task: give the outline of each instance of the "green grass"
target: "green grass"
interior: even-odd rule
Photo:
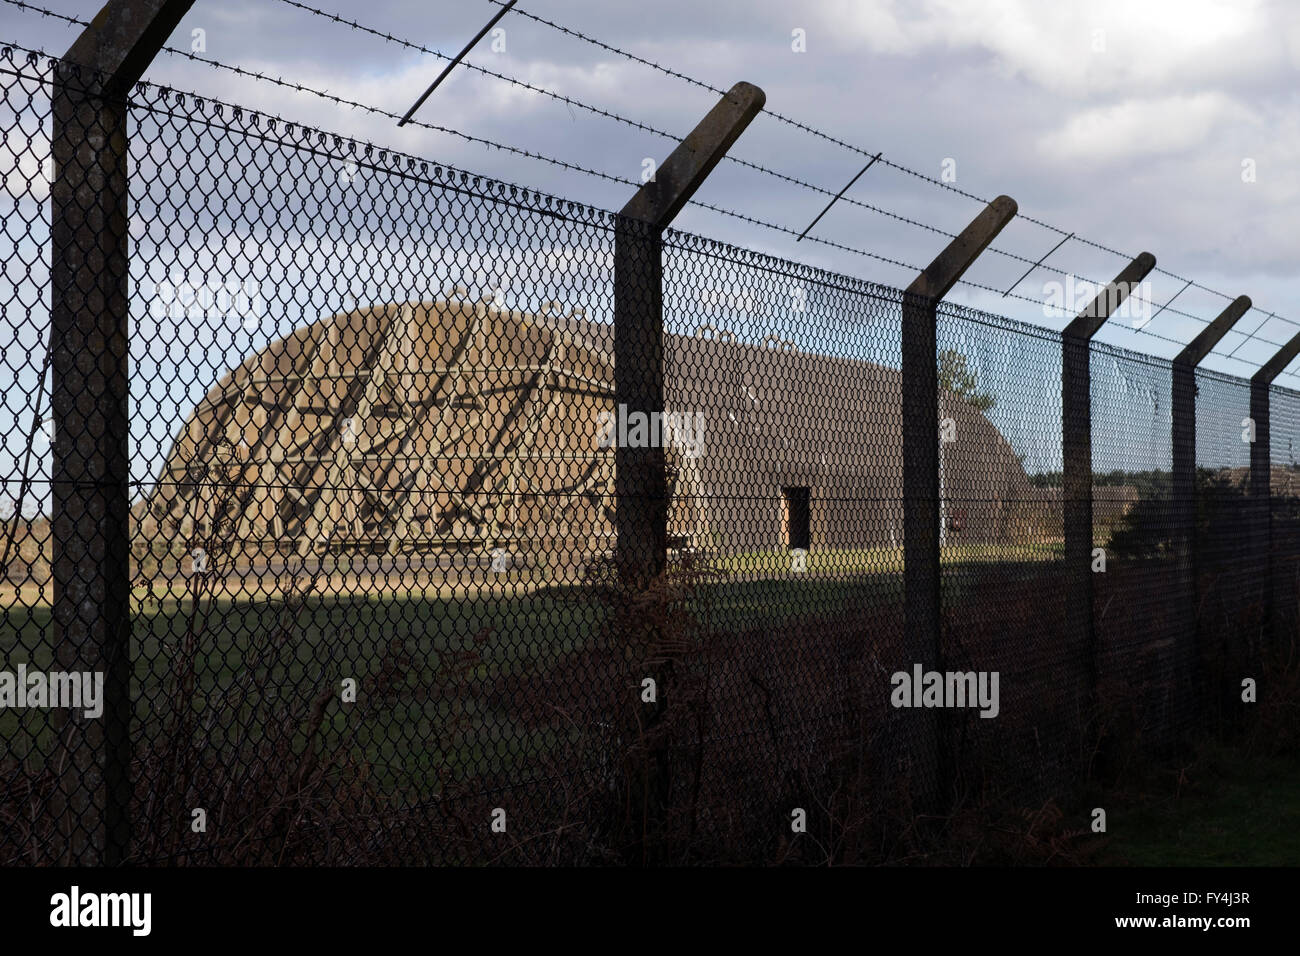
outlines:
[[[1113,842],[1102,864],[1145,866],[1300,866],[1300,759],[1251,757],[1218,748],[1208,752],[1188,772],[1191,783],[1180,794],[1150,805],[1116,809],[1108,821],[1108,834]]]
[[[415,593],[316,595],[306,599],[293,621],[293,656],[266,681],[267,693],[299,693],[305,700],[326,684],[354,676],[365,694],[391,642],[397,641],[411,660],[404,693],[388,698],[359,722],[335,710],[330,740],[351,740],[361,747],[384,783],[427,792],[435,787],[435,767],[462,777],[487,767],[507,771],[553,749],[566,731],[563,725],[527,726],[493,700],[492,689],[499,677],[542,674],[557,661],[592,642],[603,621],[601,607],[567,600],[564,587],[538,593],[505,597],[471,589],[457,595],[430,597]],[[901,595],[901,576],[881,575],[859,580],[725,581],[712,588],[706,613],[713,628],[740,630],[769,626],[791,618],[830,614]],[[216,599],[195,620],[200,633],[196,662],[200,722],[207,713],[207,704],[243,679],[255,645],[275,634],[285,610],[282,600],[254,596]],[[167,710],[168,663],[191,621],[192,601],[167,596],[137,604],[132,635],[137,720],[145,737],[158,738]],[[0,669],[22,662],[41,670],[55,669],[48,606],[5,608],[0,634]],[[0,736],[14,757],[47,753],[54,739],[47,711],[0,711]],[[452,654],[473,652],[468,671],[451,686],[438,669]],[[239,729],[255,739],[266,724],[242,711]],[[232,741],[237,728],[215,725],[208,734],[214,746]]]
[[[866,548],[814,548],[809,550],[806,561],[808,575],[849,573],[872,574],[902,574],[904,567],[902,546]],[[989,544],[950,544],[941,549],[941,565],[956,567],[970,564],[1013,563],[1055,560],[1064,557],[1063,541],[1045,541],[1021,545]],[[791,552],[787,549],[762,549],[719,556],[717,565],[732,573],[782,575],[791,575]]]
[[[382,595],[309,597],[295,618],[293,653],[267,683],[268,688],[300,688],[307,697],[321,686],[354,676],[364,694],[391,641],[397,639],[412,661],[406,686],[417,693],[396,697],[348,730],[379,768],[420,787],[435,764],[465,771],[489,759],[500,768],[543,745],[548,733],[518,727],[480,695],[501,674],[525,672],[582,646],[600,625],[597,609],[568,604],[553,597],[520,597],[504,599],[387,598]],[[279,601],[215,600],[208,612],[196,618],[202,627],[196,662],[197,683],[201,699],[230,688],[243,673],[255,641],[266,641],[278,626],[283,608]],[[136,713],[146,737],[160,733],[165,709],[168,660],[189,622],[192,604],[172,601],[140,609],[134,617],[133,643]],[[53,668],[48,608],[7,608],[0,633],[0,667],[24,661],[40,670]],[[0,711],[0,739],[13,742],[15,756],[46,751],[52,737],[46,711]],[[466,688],[453,699],[436,697],[426,691],[438,685],[437,669],[450,653],[472,651],[478,655]],[[484,733],[460,733],[443,740],[438,731],[453,710]],[[212,743],[221,743],[232,728],[214,727]],[[339,730],[348,725],[339,714]]]
[[[600,631],[603,613],[599,606],[571,601],[574,588],[562,586],[508,596],[470,587],[454,594],[416,591],[315,594],[305,600],[292,626],[294,655],[266,681],[267,693],[296,693],[307,699],[325,685],[353,676],[365,694],[391,642],[397,641],[412,660],[404,693],[391,697],[359,722],[336,713],[337,740],[348,732],[391,785],[404,781],[424,790],[436,765],[460,775],[488,766],[504,770],[554,748],[563,726],[526,726],[493,699],[492,688],[500,677],[541,675],[563,657],[587,646]],[[903,585],[900,556],[895,568],[879,569],[873,552],[813,552],[808,574],[735,573],[715,584],[693,608],[712,629],[733,632],[779,627],[795,620],[815,621],[858,616],[873,608],[902,607]],[[198,619],[197,684],[200,702],[214,699],[244,678],[253,649],[276,632],[285,610],[279,596],[216,597]],[[132,628],[136,713],[144,737],[155,738],[163,731],[169,663],[191,620],[194,605],[177,590],[161,587],[150,600],[138,600]],[[32,668],[53,669],[49,607],[18,604],[5,608],[0,634],[0,668],[24,661]],[[15,756],[46,753],[52,740],[47,711],[0,711],[0,735]],[[978,598],[980,561],[946,566],[943,581],[945,603]],[[451,686],[437,672],[448,656],[466,652],[476,655],[469,672]],[[213,744],[225,743],[235,728],[216,726],[210,731]],[[265,724],[242,713],[247,732],[254,740]],[[1042,573],[1042,564],[1034,561],[1015,566],[1027,574]]]
[[[266,685],[290,694],[294,687],[307,694],[347,676],[359,677],[364,695],[391,641],[397,640],[412,660],[406,689],[356,721],[337,707],[330,712],[327,740],[355,744],[371,764],[380,788],[428,796],[440,787],[440,771],[463,779],[488,769],[527,775],[573,731],[565,722],[526,724],[491,693],[493,683],[507,675],[541,675],[566,655],[585,647],[599,634],[603,620],[599,607],[566,600],[565,588],[505,596],[475,589],[438,597],[420,593],[328,594],[306,599],[294,625],[295,656]],[[1122,865],[1300,865],[1300,760],[1248,760],[1229,751],[1208,751],[1192,769],[1179,797],[1114,806],[1107,824],[1111,843],[1100,862]],[[814,552],[806,574],[756,573],[761,555],[735,557],[733,569],[750,568],[710,587],[706,606],[709,626],[726,632],[775,627],[797,620],[815,623],[902,605],[901,559],[894,569],[876,551]],[[281,601],[250,597],[216,600],[204,619],[197,668],[201,700],[230,686],[241,676],[256,642],[268,640],[281,619]],[[155,738],[161,731],[167,662],[192,610],[187,601],[167,598],[141,606],[134,617],[135,702],[142,735]],[[24,661],[43,670],[53,667],[48,607],[7,606],[0,628],[0,669]],[[0,738],[10,756],[47,753],[52,740],[48,712],[0,710]],[[946,608],[988,599],[979,588],[990,572],[986,561],[971,555],[964,561],[946,560],[942,580]],[[1004,553],[998,564],[999,578],[1043,576],[1056,554],[1050,548],[1012,563]],[[465,650],[477,654],[464,678],[449,684],[438,672],[448,656]],[[229,728],[216,727],[209,736],[214,746],[227,742]],[[242,728],[255,739],[261,727],[252,719]],[[762,553],[788,560],[787,552]]]

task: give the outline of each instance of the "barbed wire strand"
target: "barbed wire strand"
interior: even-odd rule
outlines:
[[[607,119],[678,142],[683,138],[642,122],[468,62],[462,62],[466,68],[540,94]],[[516,6],[511,12],[533,20],[718,95],[724,95],[725,91],[538,16]],[[447,60],[452,58],[442,52],[296,0],[279,0],[286,5],[412,50]],[[826,196],[836,196],[832,191],[738,156],[727,154],[723,159]],[[895,220],[952,239],[956,234],[848,196],[839,200]],[[878,155],[852,145],[791,118],[766,108],[762,111],[781,121],[864,156],[874,159]],[[985,204],[988,200],[882,157],[880,163]],[[1073,239],[1125,259],[1132,257],[1024,214],[1017,214],[1019,218],[1054,231],[1068,241]],[[1135,294],[1135,301],[1148,302],[1159,309],[1208,326],[1211,320],[1171,307],[1172,299],[1163,303]],[[1064,276],[1065,271],[991,245],[987,251],[1035,268],[1047,268]],[[1234,298],[1158,267],[1155,271],[1229,300]],[[1108,282],[1073,272],[1076,277],[1101,288]],[[1276,315],[1281,320],[1300,328],[1300,323]],[[500,5],[504,0],[489,0]]]
[[[163,46],[163,52],[248,78],[317,97],[336,104],[392,119],[401,118],[391,111],[335,95],[306,85],[202,56],[194,52]],[[606,181],[639,189],[640,184],[630,179],[447,127],[412,119],[413,125]],[[509,82],[527,86],[533,90],[668,138],[673,138],[672,134],[505,76],[464,64]],[[814,236],[805,236],[808,240],[833,249],[868,258],[915,273],[921,271],[921,267],[866,250]],[[801,235],[793,229],[700,200],[690,200],[689,204],[728,217],[796,237]],[[307,6],[294,0],[281,0],[286,4],[314,12],[319,15],[436,56],[443,54]],[[1045,316],[1053,307],[1041,300],[963,279],[959,285],[1016,299],[1043,308]],[[88,26],[87,21],[18,0],[2,0],[7,4],[73,25]],[[847,201],[911,225],[951,238],[956,235],[933,226],[845,197]],[[784,180],[827,195],[834,195],[831,191],[740,159],[741,165],[748,165]],[[1180,346],[1184,343],[1142,327],[1130,327],[1132,331]],[[1008,257],[1065,275],[1063,271],[1015,254],[1002,252]],[[1206,325],[1209,320],[1171,308],[1165,303],[1160,308]],[[1282,345],[1256,335],[1262,325],[1252,332],[1245,336],[1278,349]],[[1244,341],[1230,354],[1221,356],[1251,367],[1256,367],[1234,355]],[[1075,274],[1094,285],[1105,285]],[[1300,374],[1284,373],[1299,380]]]
[[[600,40],[590,35],[515,6],[511,14],[532,20],[559,32],[672,77],[719,95],[726,92],[709,84]],[[765,108],[763,112],[773,119],[864,157],[872,157],[878,152],[857,146],[772,109]],[[989,200],[944,181],[883,157],[879,163],[900,172],[985,205]],[[1018,218],[1106,253],[1131,261],[1133,256],[1024,213],[1019,213]],[[1157,266],[1154,271],[1229,301],[1237,298]],[[1280,316],[1273,316],[1296,326],[1300,326],[1299,322]],[[504,0],[488,0],[489,3],[501,5]],[[282,0],[291,4],[295,0]]]

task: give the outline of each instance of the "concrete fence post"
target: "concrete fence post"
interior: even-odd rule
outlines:
[[[1012,198],[999,195],[934,260],[904,291],[901,339],[901,418],[903,445],[904,579],[905,658],[896,669],[910,673],[915,664],[942,670],[940,574],[940,480],[937,351],[937,310],[939,302],[1015,215],[1018,207]],[[952,764],[942,724],[935,712],[923,709],[908,712],[912,719],[905,734],[911,756],[912,792],[919,802],[934,807],[942,800],[942,787],[951,777]]]
[[[1176,604],[1182,619],[1180,639],[1186,642],[1194,681],[1199,685],[1204,675],[1199,672],[1200,652],[1197,615],[1197,542],[1195,532],[1197,500],[1196,481],[1196,369],[1214,347],[1251,307],[1251,299],[1241,295],[1231,303],[1174,358],[1172,365],[1172,431],[1171,522],[1176,570]],[[1205,699],[1199,688],[1194,694],[1194,699]]]
[[[615,228],[614,283],[614,345],[615,413],[624,406],[629,413],[662,414],[665,410],[662,233],[766,103],[763,91],[743,81],[732,87],[620,211]],[[668,493],[664,447],[631,447],[615,442],[616,566],[621,581],[631,590],[641,590],[666,568]],[[644,780],[629,780],[629,785],[645,789],[634,801],[646,814],[638,829],[642,863],[664,862],[657,841],[668,819],[673,769],[667,741],[658,741],[645,756]],[[658,698],[638,716],[638,726],[645,739],[655,739],[669,702],[665,689],[671,675],[671,662],[646,662],[646,670],[659,689]]]
[[[76,40],[56,67],[52,92],[51,273],[51,399],[54,422],[52,477],[53,598],[52,625],[56,664],[63,671],[100,673],[104,678],[104,707],[99,721],[56,710],[62,771],[49,809],[58,822],[57,860],[68,865],[112,865],[122,861],[130,839],[130,647],[128,381],[128,271],[127,94],[194,0],[111,0]]]
[[[1271,482],[1271,421],[1270,392],[1274,381],[1300,353],[1300,334],[1296,334],[1251,377],[1250,417],[1254,428],[1254,436],[1250,451],[1249,512],[1249,538],[1255,565],[1263,582],[1263,624],[1260,650],[1270,645],[1275,633],[1274,600]]]
[[[1063,525],[1065,548],[1065,602],[1067,649],[1086,656],[1088,696],[1095,694],[1098,672],[1093,616],[1092,548],[1093,544],[1090,341],[1136,286],[1155,267],[1155,257],[1145,252],[1136,257],[1064,330],[1062,338],[1062,385]]]

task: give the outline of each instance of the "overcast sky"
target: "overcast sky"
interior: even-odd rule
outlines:
[[[1204,366],[1246,377],[1300,329],[1300,307],[1294,301],[1300,237],[1291,216],[1300,188],[1296,71],[1300,61],[1300,5],[1272,1],[815,0],[801,5],[777,2],[522,0],[416,114],[424,122],[638,183],[647,162],[666,158],[676,141],[556,98],[563,97],[682,138],[709,109],[718,95],[520,14],[532,13],[722,90],[743,79],[764,89],[767,106],[729,153],[789,179],[724,160],[695,198],[800,233],[851,179],[878,152],[884,155],[810,232],[810,241],[693,205],[680,212],[676,228],[900,288],[945,245],[983,206],[928,177],[980,198],[1012,195],[1021,211],[992,247],[1035,261],[1075,233],[1026,279],[1026,263],[988,250],[966,275],[972,282],[1024,298],[958,285],[949,300],[1059,331],[1070,316],[1043,306],[1072,277],[1107,282],[1140,250],[1154,253],[1161,269],[1141,292],[1157,304],[1110,320],[1098,340],[1169,358],[1238,294],[1250,294],[1256,305]],[[374,302],[426,296],[420,276],[440,211],[412,192],[392,229],[354,236],[347,279],[316,228],[264,237],[225,262],[226,273],[260,261],[262,293],[279,297],[250,322],[156,321],[152,301],[133,301],[133,471],[142,483],[157,474],[175,427],[224,371],[275,338],[346,305],[349,292]],[[488,0],[427,4],[389,0],[318,0],[326,10],[376,31],[366,33],[285,0],[198,0],[168,42],[170,46],[402,115],[446,61],[384,38],[385,33],[450,56],[500,9]],[[146,79],[606,209],[620,209],[635,188],[385,117],[162,53]],[[963,332],[952,341],[999,397],[990,417],[1034,469],[1059,466],[1059,348],[1001,335]],[[164,166],[174,195],[132,219],[140,253],[131,273],[138,297],[173,268],[217,274],[209,242],[252,234],[237,207],[221,222],[176,219],[193,176],[175,168],[194,144],[165,139],[152,118],[151,143],[135,143],[132,156]],[[1166,386],[1158,375],[1110,361],[1093,375],[1098,417],[1119,408],[1093,455],[1099,469],[1162,467],[1168,451]],[[724,317],[743,339],[774,330],[813,350],[872,347],[898,332],[868,326],[858,345],[826,338],[851,327],[835,301],[810,301],[804,330],[742,309]],[[20,422],[0,442],[0,470],[11,474],[30,424],[45,320],[34,312],[7,355],[26,354],[2,400]],[[62,54],[80,29],[0,1],[0,40]],[[1241,453],[1236,400],[1203,414],[1203,447],[1217,464],[1234,463]],[[22,243],[5,254],[4,280],[40,299],[46,254]],[[729,291],[698,289],[709,271],[696,269],[683,313],[722,314]],[[5,149],[43,151],[39,130],[10,126]],[[56,12],[88,20],[99,6],[92,0],[44,0]],[[280,174],[233,172],[229,180],[253,182],[271,203]],[[483,233],[458,254],[490,259],[501,240]],[[149,219],[182,230],[150,248]],[[300,260],[278,274],[271,260],[291,244]],[[29,203],[44,201],[21,177],[10,193]],[[569,283],[590,299],[607,274]],[[417,245],[400,247],[400,222],[412,223]],[[776,119],[775,112],[823,133],[820,137]],[[1278,383],[1300,386],[1295,365]],[[323,169],[303,166],[297,175],[319,179]],[[204,175],[221,177],[220,163],[206,162]],[[472,68],[516,78],[532,91]],[[837,245],[908,264],[901,267]],[[454,278],[440,264],[434,282]]]
[[[1250,294],[1259,308],[1239,325],[1279,344],[1300,329],[1267,313],[1300,320],[1294,294],[1300,239],[1292,207],[1300,190],[1296,71],[1300,61],[1300,4],[1190,0],[1057,0],[814,0],[807,2],[521,0],[521,8],[723,89],[742,79],[762,87],[770,109],[895,162],[988,199],[1004,192],[1019,201],[1021,212],[1130,255],[1149,249],[1163,268],[1228,295]],[[198,0],[170,42],[190,50],[202,29],[203,55],[403,114],[445,63],[276,0]],[[629,188],[365,113],[165,55],[149,70],[148,78],[608,208],[624,204]],[[645,158],[666,157],[670,141],[462,68],[427,101],[416,118],[630,179],[639,179]],[[513,13],[502,19],[504,51],[486,38],[467,61],[682,136],[715,102],[715,95]],[[319,0],[326,10],[451,55],[498,9],[486,0],[433,4],[387,0]],[[763,116],[741,138],[731,153],[836,193],[864,166],[865,157]],[[913,278],[904,269],[689,206],[675,223],[681,228],[896,286]],[[724,162],[697,195],[701,200],[801,231],[827,203],[827,196]],[[846,196],[954,233],[979,211],[979,203],[878,163]],[[811,235],[923,266],[942,248],[944,237],[841,201]],[[1101,282],[1114,277],[1125,260],[1071,240],[1058,251],[1015,291],[1041,300],[1065,271]],[[1167,357],[1192,336],[1201,324],[1165,311],[1140,335],[1119,321],[1101,338]],[[56,52],[66,49],[76,29],[3,4],[0,8],[0,38]],[[951,299],[1059,329],[1065,321],[1015,299],[959,287]],[[1036,261],[1063,237],[1019,217],[994,244]],[[1213,358],[1206,365],[1245,375],[1275,347],[1233,335],[1218,348],[1247,362]],[[1006,290],[1027,267],[987,252],[967,277]],[[1229,301],[1193,287],[1180,294],[1172,307],[1208,321]],[[99,5],[91,0],[46,0],[52,10],[88,19]],[[1185,283],[1156,273],[1150,291],[1156,302],[1167,302]]]

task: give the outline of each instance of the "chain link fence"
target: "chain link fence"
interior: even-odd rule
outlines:
[[[1025,803],[1075,791],[1101,749],[1135,741],[1155,752],[1230,712],[1241,676],[1261,661],[1270,624],[1296,616],[1295,393],[1273,389],[1271,530],[1247,523],[1249,382],[1198,371],[1196,519],[1184,565],[1171,483],[1171,365],[1109,346],[1092,345],[1093,640],[1077,640],[1066,618],[1061,335],[942,302],[937,313],[940,629],[937,657],[919,657],[904,624],[903,292],[669,230],[658,263],[631,278],[662,298],[663,354],[665,407],[647,411],[616,401],[616,215],[155,85],[139,84],[116,109],[126,110],[129,220],[61,234],[52,196],[53,63],[8,47],[0,53],[3,182],[4,486],[0,715],[0,863],[56,863],[107,839],[132,863],[609,862],[873,858],[919,809],[925,779],[950,797],[995,791]],[[50,331],[77,275],[50,276],[62,241],[101,243],[126,229],[130,262],[100,262],[104,288],[83,288],[82,309],[100,315],[124,294],[130,329],[60,359]],[[97,481],[65,470],[75,449],[93,458],[117,428],[130,514],[102,515],[78,501]],[[663,561],[647,579],[630,574],[617,530],[626,508],[662,509]],[[66,362],[88,382],[121,373],[119,346],[129,353],[129,422],[106,419],[66,390]],[[115,610],[77,577],[129,569],[129,636],[96,630]],[[663,475],[663,501],[641,501],[617,484],[617,456],[631,451]],[[107,648],[106,676],[75,671],[95,643]]]

